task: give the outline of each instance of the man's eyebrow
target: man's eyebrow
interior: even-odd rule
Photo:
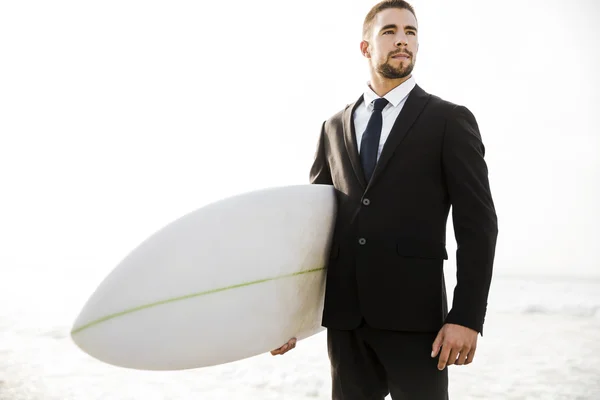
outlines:
[[[380,29],[380,32],[382,32],[389,29],[398,29],[397,25],[393,24],[389,24],[384,26]],[[417,28],[411,25],[408,25],[403,28],[406,30],[411,30],[417,32]]]
[[[397,25],[393,24],[389,24],[384,26],[380,29],[380,32],[382,32],[389,29],[397,29]]]

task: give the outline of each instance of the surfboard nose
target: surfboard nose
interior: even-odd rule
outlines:
[[[325,268],[335,220],[336,204],[334,187],[325,185],[298,185],[256,191],[228,198],[201,208],[174,221],[141,243],[110,273],[91,296],[74,322],[71,337],[78,347],[94,358],[121,367],[150,370],[177,370],[215,365],[238,360],[270,351],[293,337],[300,340],[321,331],[321,318],[325,286]]]

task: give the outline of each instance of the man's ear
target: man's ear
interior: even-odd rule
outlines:
[[[362,53],[364,57],[368,58],[372,58],[371,57],[369,50],[369,44],[366,40],[362,40],[360,44],[361,53]]]

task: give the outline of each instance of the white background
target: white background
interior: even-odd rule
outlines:
[[[359,49],[362,20],[373,2],[338,0],[293,2],[232,0],[221,2],[187,1],[4,1],[0,6],[0,264],[3,276],[25,266],[48,268],[57,265],[108,271],[146,237],[180,215],[226,196],[270,186],[306,183],[321,122],[359,96],[369,75]],[[497,275],[600,276],[597,248],[600,241],[600,140],[598,63],[600,54],[600,3],[593,1],[534,0],[506,3],[469,0],[414,0],[420,27],[420,47],[414,75],[425,91],[471,108],[478,120],[487,151],[491,185],[498,212],[500,233],[496,261]],[[452,227],[449,222],[449,249],[453,250]]]

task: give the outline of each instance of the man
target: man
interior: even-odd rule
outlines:
[[[418,24],[413,8],[406,1],[386,0],[374,6],[365,19],[360,50],[369,62],[371,79],[362,97],[323,123],[316,155],[310,174],[311,183],[333,185],[337,192],[338,212],[328,267],[323,324],[327,329],[328,349],[331,364],[333,400],[381,400],[389,393],[393,399],[427,400],[448,399],[448,376],[446,366],[471,364],[475,355],[478,333],[482,334],[497,237],[497,219],[489,185],[483,145],[476,120],[468,109],[427,93],[416,84],[412,74],[418,50]],[[443,268],[446,252],[446,224],[451,205],[457,248],[457,278],[452,307],[448,313]],[[296,346],[293,339],[271,354],[283,354]]]

